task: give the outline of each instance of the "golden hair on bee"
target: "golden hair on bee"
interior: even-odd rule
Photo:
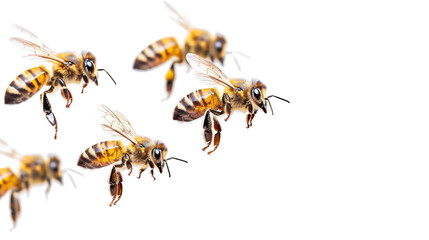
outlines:
[[[192,121],[204,116],[203,124],[204,138],[207,144],[202,150],[204,151],[213,143],[214,148],[207,153],[210,154],[216,150],[220,142],[221,131],[221,126],[216,116],[226,115],[225,121],[228,120],[232,112],[247,112],[246,119],[247,129],[251,126],[254,118],[259,109],[267,114],[267,101],[273,114],[274,114],[269,98],[274,97],[288,103],[290,101],[274,95],[266,96],[266,85],[259,80],[254,80],[250,82],[243,79],[228,78],[219,68],[209,61],[189,52],[186,56],[187,61],[197,74],[198,77],[208,82],[216,84],[224,89],[222,94],[215,88],[210,88],[200,89],[190,93],[181,100],[175,107],[173,117],[174,120],[187,122]],[[216,132],[213,136],[213,130]]]
[[[91,81],[98,85],[98,71],[105,71],[115,84],[117,83],[105,69],[97,69],[95,56],[90,52],[84,52],[81,54],[70,52],[56,53],[39,40],[36,35],[17,25],[14,25],[19,31],[38,43],[33,42],[22,38],[14,37],[9,40],[28,52],[28,56],[53,64],[50,70],[43,65],[29,69],[16,77],[10,84],[5,93],[5,104],[20,104],[33,96],[41,90],[45,86],[50,88],[41,93],[40,97],[42,104],[42,108],[48,122],[54,127],[55,131],[54,139],[56,139],[58,130],[57,121],[52,109],[50,102],[47,95],[59,90],[62,96],[66,101],[66,109],[72,104],[73,99],[72,95],[67,86],[73,83],[83,83],[81,94]]]
[[[67,173],[75,187],[75,184],[69,172],[70,171],[79,174],[79,173],[71,169],[62,169],[60,160],[56,155],[51,155],[47,157],[43,157],[39,155],[21,155],[7,145],[4,141],[0,139],[0,153],[20,162],[18,171],[14,171],[9,167],[0,168],[0,198],[10,191],[10,205],[11,217],[15,228],[17,221],[21,213],[21,210],[19,198],[19,194],[23,191],[29,191],[34,186],[47,184],[46,195],[48,194],[51,188],[52,181],[55,181],[63,185],[63,174]]]
[[[134,129],[128,119],[124,115],[117,111],[111,111],[108,107],[103,105],[101,110],[104,114],[105,123],[101,124],[103,128],[117,136],[123,137],[130,142],[128,145],[119,140],[110,140],[97,143],[86,149],[80,156],[77,164],[81,167],[89,169],[102,168],[113,164],[109,178],[109,185],[112,198],[110,206],[115,205],[121,199],[123,191],[122,178],[121,170],[129,170],[128,176],[131,175],[134,167],[139,167],[139,171],[138,178],[141,178],[142,173],[148,168],[155,181],[154,170],[157,169],[162,175],[164,166],[167,166],[169,177],[171,176],[167,161],[172,160],[182,161],[187,163],[187,161],[173,157],[167,158],[167,148],[165,144],[160,141],[155,141],[147,137],[137,135]]]

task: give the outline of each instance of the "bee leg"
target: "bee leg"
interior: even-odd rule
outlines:
[[[255,110],[251,116],[250,119],[250,126],[252,126],[252,122],[257,112],[257,110]]]
[[[82,89],[81,94],[85,93],[84,92],[84,88],[86,88],[89,83],[89,82],[88,78],[84,75],[83,76],[84,84],[82,85]]]
[[[224,107],[225,111],[224,109],[225,113],[226,111],[227,117],[223,120],[227,121],[229,119],[231,112],[231,106],[230,99],[228,95],[224,93],[222,99],[222,100]]]
[[[54,139],[58,138],[57,137],[57,134],[58,128],[56,119],[54,114],[53,114],[51,106],[49,101],[47,97],[47,93],[49,93],[53,91],[54,87],[52,85],[51,88],[41,93],[43,94],[39,95],[41,96],[41,99],[43,110],[47,119],[51,125],[55,127],[55,134]]]
[[[166,81],[167,98],[170,96],[173,88],[173,84],[175,79],[175,69],[174,71],[175,64],[181,63],[183,61],[179,60],[175,60],[177,61],[174,61],[170,67],[170,68],[166,74]]]
[[[117,167],[120,168],[124,166],[125,165],[124,158],[123,158],[121,163],[114,166],[113,167],[109,178],[110,190],[111,194],[113,197],[111,202],[109,206],[115,205],[117,201],[119,201],[120,197],[121,196],[118,197],[119,199],[115,199],[118,195],[122,195],[122,176],[116,169]]]
[[[115,205],[116,205],[116,204],[121,198],[123,192],[123,188],[122,181],[123,181],[122,176],[120,172],[117,172],[118,179],[117,190],[117,197],[116,201],[112,204]]]
[[[142,174],[147,168],[149,166],[143,166],[139,171],[139,177],[138,175],[137,179],[140,179]]]
[[[213,116],[213,127],[216,132],[215,136],[214,137],[214,142],[213,146],[214,146],[213,150],[208,152],[208,154],[210,154],[215,151],[218,147],[220,142],[221,131],[221,127],[219,122],[215,116]]]
[[[46,191],[45,190],[46,198],[47,199],[48,199],[48,195],[50,191],[51,187],[51,182],[49,178],[46,179],[48,185]]]
[[[211,145],[213,133],[212,135],[212,123],[210,113],[210,111],[207,111],[205,115],[203,124],[204,134],[204,138],[207,144],[208,145],[201,149],[204,151]]]
[[[130,172],[127,174],[130,176],[132,172],[133,168],[132,164],[129,158],[129,155],[127,154],[126,153],[123,157],[123,161],[125,162],[127,169],[130,169]]]
[[[247,128],[248,128],[252,125],[251,122],[253,118],[253,106],[250,102],[248,105],[248,113],[246,117]]]
[[[85,82],[82,86],[82,89],[81,94],[85,93],[84,92],[84,88],[86,88],[88,84],[88,83]]]
[[[69,108],[73,100],[73,98],[65,83],[61,78],[57,78],[57,82],[59,83],[62,88],[61,90],[61,94],[66,101],[67,101],[66,108]]]
[[[11,194],[10,203],[11,217],[13,221],[13,228],[15,228],[16,224],[16,222],[21,213],[20,204],[18,197],[14,195],[18,193],[17,191],[13,191]]]
[[[151,174],[153,178],[153,181],[157,180],[156,179],[154,176],[154,171],[155,170],[151,169]]]

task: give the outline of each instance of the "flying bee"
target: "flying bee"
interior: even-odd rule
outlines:
[[[226,114],[225,122],[228,120],[233,111],[247,112],[246,122],[248,128],[252,125],[252,121],[259,108],[265,113],[267,113],[267,101],[272,111],[271,104],[269,98],[274,97],[289,103],[288,100],[272,95],[266,97],[266,87],[260,80],[255,80],[251,82],[241,79],[233,79],[229,78],[217,67],[212,63],[192,53],[187,53],[186,58],[191,67],[196,71],[198,76],[213,83],[223,86],[224,90],[222,95],[216,88],[210,88],[200,89],[189,94],[183,98],[175,107],[174,112],[173,119],[179,121],[187,122],[192,121],[204,116],[203,126],[204,134],[204,138],[207,144],[202,150],[204,151],[210,146],[213,140],[213,150],[207,153],[210,154],[217,149],[220,142],[221,125],[215,116]],[[213,138],[212,126],[216,133]]]
[[[51,72],[43,65],[29,69],[17,76],[17,78],[11,82],[5,93],[5,104],[18,104],[23,102],[30,98],[38,92],[46,85],[50,88],[42,92],[40,96],[44,114],[49,122],[55,129],[54,139],[56,139],[58,130],[57,121],[47,96],[57,90],[61,90],[61,94],[66,101],[66,108],[70,107],[73,100],[72,95],[67,87],[70,84],[83,82],[81,94],[91,81],[98,85],[98,71],[105,71],[116,85],[116,83],[110,75],[105,69],[97,69],[95,56],[90,52],[84,52],[80,54],[70,52],[56,53],[44,44],[39,41],[36,35],[21,27],[15,26],[30,37],[40,42],[39,44],[20,38],[16,37],[9,39],[29,53],[29,56],[52,63]]]
[[[56,181],[63,185],[63,173],[69,174],[68,170],[80,174],[70,169],[61,169],[61,163],[59,158],[55,156],[50,156],[46,158],[38,155],[20,155],[14,150],[9,148],[4,141],[0,140],[2,148],[0,151],[3,154],[20,161],[19,170],[15,173],[10,167],[0,168],[0,198],[10,190],[11,191],[10,198],[10,204],[11,216],[15,228],[17,220],[21,213],[21,209],[18,194],[24,190],[28,191],[33,186],[47,184],[46,194],[48,194],[51,188],[51,182]],[[74,186],[73,179],[69,176]]]
[[[109,179],[110,188],[110,192],[112,196],[112,200],[110,206],[115,205],[121,198],[123,191],[122,178],[121,171],[126,169],[130,170],[128,175],[131,175],[134,166],[140,166],[138,178],[139,180],[143,172],[149,168],[153,179],[156,180],[154,176],[154,169],[157,169],[162,175],[164,165],[166,165],[170,178],[171,176],[167,161],[172,160],[179,160],[187,163],[187,161],[174,157],[166,158],[167,152],[167,148],[165,144],[160,141],[154,141],[148,138],[136,134],[134,129],[126,117],[119,112],[114,112],[107,107],[103,105],[102,109],[106,123],[102,125],[105,129],[114,133],[115,135],[123,137],[131,143],[125,147],[122,141],[111,140],[98,143],[85,150],[80,156],[78,163],[79,166],[89,169],[101,168],[116,163],[112,168]]]
[[[184,62],[185,56],[188,53],[194,53],[204,58],[211,59],[212,62],[216,60],[223,64],[225,55],[233,52],[226,52],[226,46],[227,42],[224,36],[219,34],[213,35],[208,32],[208,31],[192,27],[188,20],[182,16],[171,6],[168,3],[164,2],[167,7],[178,17],[174,20],[188,31],[188,33],[183,46],[180,46],[175,37],[167,37],[154,42],[140,52],[134,63],[134,69],[139,70],[146,70],[151,69],[165,62],[174,57],[176,58],[171,65],[166,75],[166,82],[167,98],[171,95],[175,78],[175,66]]]

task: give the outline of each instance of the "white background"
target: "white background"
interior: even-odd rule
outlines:
[[[245,114],[234,114],[226,124],[221,120],[223,130],[220,148],[210,156],[200,150],[203,145],[201,120],[186,124],[171,120],[177,101],[190,92],[205,86],[184,66],[178,67],[174,92],[168,101],[160,101],[166,96],[164,79],[169,63],[148,72],[132,71],[133,60],[144,47],[163,37],[174,36],[182,42],[187,32],[168,17],[172,15],[161,1],[68,1],[43,1],[6,1],[0,7],[0,62],[1,74],[0,89],[3,94],[9,84],[18,74],[38,64],[22,58],[23,53],[7,40],[17,34],[10,24],[17,23],[32,31],[57,52],[90,50],[97,58],[98,67],[107,69],[118,82],[116,87],[104,73],[100,73],[99,86],[90,83],[84,94],[80,94],[81,86],[70,86],[74,99],[70,109],[65,109],[65,101],[58,92],[50,97],[59,125],[58,141],[53,141],[53,130],[44,117],[38,95],[15,107],[0,104],[0,138],[23,154],[58,154],[65,168],[73,168],[83,173],[85,177],[74,177],[78,186],[75,190],[67,178],[63,187],[55,182],[46,201],[43,187],[36,187],[21,195],[22,215],[15,230],[10,232],[9,194],[0,199],[0,239],[22,239],[26,237],[52,239],[64,238],[69,239],[96,237],[100,239],[124,238],[136,239],[429,239],[429,177],[428,170],[429,119],[428,110],[429,22],[428,7],[424,1],[261,1],[175,1],[170,3],[197,27],[224,34],[228,40],[228,49],[246,53],[251,59],[238,57],[243,71],[238,71],[232,58],[227,58],[224,70],[229,77],[260,78],[268,87],[267,91],[290,100],[291,105],[272,99],[275,115],[258,113],[251,129],[245,129]],[[164,141],[169,149],[168,155],[187,159],[189,164],[171,161],[172,179],[165,172],[154,181],[147,172],[141,180],[136,179],[137,170],[130,178],[124,171],[124,195],[116,207],[109,207],[110,197],[107,180],[111,168],[84,170],[76,165],[79,155],[88,147],[100,141],[116,139],[101,129],[102,118],[98,110],[101,104],[122,112],[133,124],[139,134]],[[17,161],[1,157],[0,167],[11,166],[17,168]]]

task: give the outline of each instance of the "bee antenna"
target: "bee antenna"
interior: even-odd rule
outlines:
[[[176,160],[181,161],[187,163],[189,163],[185,160],[173,157],[171,157],[166,159],[165,160],[165,161],[169,175],[170,178],[171,176],[171,175],[167,161],[172,160]]]
[[[108,72],[107,70],[103,69],[98,69],[98,71],[104,71],[106,74],[107,72],[107,74],[111,79],[114,83],[116,86],[116,82],[113,78]]]
[[[72,169],[66,168],[68,169],[64,169],[63,172],[67,174],[67,175],[70,179],[74,187],[75,188],[76,188],[76,184],[75,184],[74,180],[71,175],[70,172],[72,172],[80,176],[82,176],[82,174],[81,173],[76,171]]]
[[[170,158],[165,159],[165,161],[172,160],[176,160],[181,161],[187,163],[189,163],[185,160],[174,157],[170,157]]]
[[[168,173],[170,178],[171,178],[171,175],[169,167],[167,162],[165,159],[165,161],[167,168]]]
[[[244,57],[248,58],[250,57],[242,53],[234,51],[227,51],[226,54],[230,54],[233,58],[236,64],[239,71],[241,71],[241,68],[235,55],[236,54],[238,54]]]
[[[278,99],[282,100],[288,103],[290,103],[289,101],[280,97],[273,95],[271,95],[265,98],[265,99],[269,104],[270,108],[272,112],[272,115],[274,115],[273,109],[270,101],[269,98],[274,97]]]
[[[274,115],[273,109],[270,101],[267,97],[266,100],[269,104],[270,108],[272,112],[272,115]]]

